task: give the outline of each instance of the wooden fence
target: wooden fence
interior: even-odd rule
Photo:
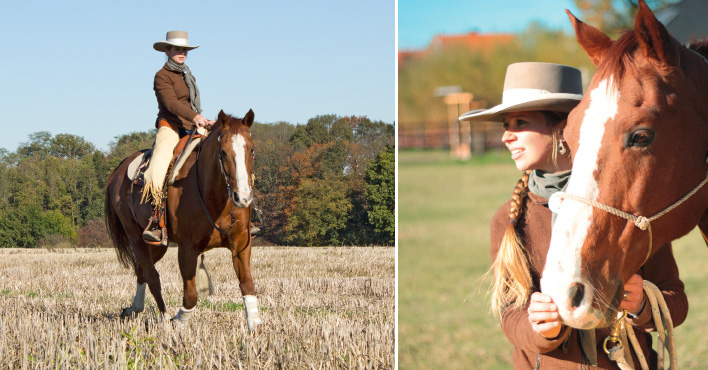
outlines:
[[[398,127],[398,148],[403,149],[415,148],[420,149],[449,149],[457,152],[457,157],[463,157],[459,152],[460,150],[467,151],[472,154],[479,153],[504,146],[501,140],[504,131],[502,125],[498,122],[475,122],[465,128],[465,122],[458,126],[441,123],[428,123],[410,124]]]

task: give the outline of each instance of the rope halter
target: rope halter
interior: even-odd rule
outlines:
[[[644,262],[649,258],[652,250],[652,241],[651,222],[666,214],[686,201],[703,187],[708,181],[708,172],[705,178],[695,187],[683,197],[662,211],[651,217],[639,216],[633,215],[596,201],[572,194],[563,192],[555,192],[548,200],[549,209],[555,213],[558,213],[561,204],[563,200],[568,199],[576,201],[599,209],[625,219],[634,223],[638,228],[649,232],[649,248],[646,256]]]

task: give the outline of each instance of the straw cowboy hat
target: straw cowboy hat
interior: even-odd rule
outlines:
[[[200,46],[198,45],[194,46],[190,46],[188,40],[188,35],[187,31],[169,31],[166,35],[166,41],[158,41],[153,44],[153,48],[158,51],[164,52],[171,46],[184,48],[187,50],[191,50]]]
[[[502,121],[502,113],[524,111],[544,111],[570,112],[580,101],[583,93],[581,73],[578,69],[560,64],[533,62],[524,62],[509,65],[506,72],[502,103],[489,109],[476,109],[463,114],[458,120],[489,121]]]

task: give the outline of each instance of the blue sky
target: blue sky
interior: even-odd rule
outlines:
[[[419,0],[398,0],[398,49],[417,49],[425,47],[436,34],[458,34],[473,31],[485,33],[492,32],[509,32],[516,33],[522,31],[530,21],[534,20],[554,29],[561,29],[573,32],[564,9],[570,9],[577,17],[579,13],[571,0],[495,0],[491,1],[467,0],[443,0],[439,1]]]
[[[145,131],[153,128],[158,106],[152,88],[154,74],[166,61],[165,55],[151,49],[154,42],[164,40],[167,30],[188,30],[190,43],[202,45],[189,54],[186,63],[196,76],[202,96],[203,115],[213,119],[220,109],[240,117],[253,108],[257,122],[305,123],[310,118],[320,114],[364,115],[393,124],[395,117],[395,2],[382,0],[335,1],[317,0],[250,2],[229,0],[209,1],[75,1],[27,0],[3,3],[3,20],[0,24],[3,47],[0,63],[3,79],[0,95],[1,126],[0,147],[13,151],[35,131],[80,135],[104,151],[114,137],[134,131]]]

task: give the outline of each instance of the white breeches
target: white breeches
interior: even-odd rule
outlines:
[[[158,206],[161,203],[163,194],[162,193],[165,179],[169,165],[173,155],[174,150],[179,140],[179,134],[169,127],[163,126],[158,129],[153,148],[153,153],[148,166],[144,174],[145,185],[142,196],[141,202],[146,202],[149,198],[154,206]]]

